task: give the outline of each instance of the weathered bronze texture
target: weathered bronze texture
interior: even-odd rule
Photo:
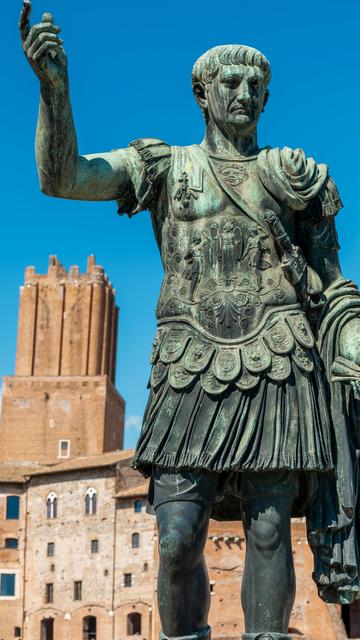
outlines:
[[[117,201],[119,213],[131,215],[149,209],[164,268],[164,279],[157,308],[158,328],[151,357],[150,395],[133,465],[151,478],[147,511],[157,513],[160,560],[158,599],[164,638],[208,638],[209,585],[203,554],[209,518],[242,519],[248,544],[242,591],[247,640],[286,640],[295,587],[290,537],[290,515],[305,515],[315,563],[314,576],[322,599],[347,604],[360,597],[359,558],[357,520],[360,376],[360,296],[356,285],[343,277],[339,263],[335,216],[343,205],[325,164],[318,164],[300,149],[258,147],[256,125],[269,97],[270,65],[265,56],[253,48],[240,45],[218,46],[203,54],[193,68],[193,92],[204,117],[206,129],[203,143],[179,148],[153,138],[134,140],[128,148],[90,156],[79,156],[70,102],[66,54],[51,14],[45,14],[41,23],[30,28],[31,2],[25,1],[20,23],[23,50],[40,82],[41,93],[36,152],[41,188],[46,195],[72,199]]]

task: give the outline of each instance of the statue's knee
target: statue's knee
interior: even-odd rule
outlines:
[[[188,535],[184,532],[172,530],[166,532],[160,536],[159,545],[159,551],[162,567],[168,575],[174,575],[192,568],[194,566],[195,560],[191,542],[192,536]]]
[[[281,533],[281,526],[280,518],[274,514],[269,517],[263,517],[253,521],[249,533],[249,538],[257,549],[261,552],[271,552],[276,550],[279,546],[282,540]]]

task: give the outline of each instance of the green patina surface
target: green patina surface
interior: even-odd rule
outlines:
[[[148,208],[164,266],[164,277],[157,309],[158,329],[153,346],[149,401],[133,465],[152,477],[149,510],[156,511],[159,530],[160,569],[158,595],[164,637],[208,638],[209,586],[202,556],[209,518],[242,518],[248,542],[242,597],[246,626],[245,640],[286,640],[295,587],[290,538],[290,514],[305,514],[315,563],[314,576],[323,600],[347,604],[360,597],[357,515],[357,461],[360,389],[360,297],[356,285],[343,277],[339,261],[335,217],[342,205],[327,165],[317,163],[300,149],[258,148],[257,124],[269,98],[270,64],[264,55],[248,46],[234,45],[216,47],[205,53],[193,66],[193,93],[206,121],[203,143],[180,148],[152,138],[137,140],[126,149],[86,156],[79,155],[70,101],[66,53],[51,14],[45,14],[41,23],[30,27],[31,2],[25,1],[20,23],[23,48],[30,65],[40,81],[40,109],[36,140],[36,153],[41,189],[47,195],[71,199],[117,201],[119,212],[131,216]]]

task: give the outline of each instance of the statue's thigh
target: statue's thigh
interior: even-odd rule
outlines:
[[[268,544],[272,540],[278,542],[288,536],[290,531],[291,513],[293,504],[299,492],[299,473],[295,471],[276,471],[272,472],[245,472],[242,481],[241,494],[242,517],[245,530],[250,538],[254,537],[256,541],[263,538]]]
[[[211,505],[219,498],[219,474],[209,473],[205,471],[182,470],[170,472],[156,468],[153,475],[153,503],[156,515],[160,541],[171,534],[175,538],[180,537],[186,541],[190,539],[201,544],[207,533]]]

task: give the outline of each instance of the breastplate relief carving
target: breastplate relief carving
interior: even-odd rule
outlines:
[[[237,216],[231,214],[194,221],[172,221],[163,227],[163,258],[165,270],[165,276],[158,306],[158,318],[183,316],[193,323],[202,327],[213,335],[230,339],[246,335],[260,320],[267,306],[271,305],[276,306],[295,302],[294,293],[291,286],[284,279],[272,238],[240,212]]]

